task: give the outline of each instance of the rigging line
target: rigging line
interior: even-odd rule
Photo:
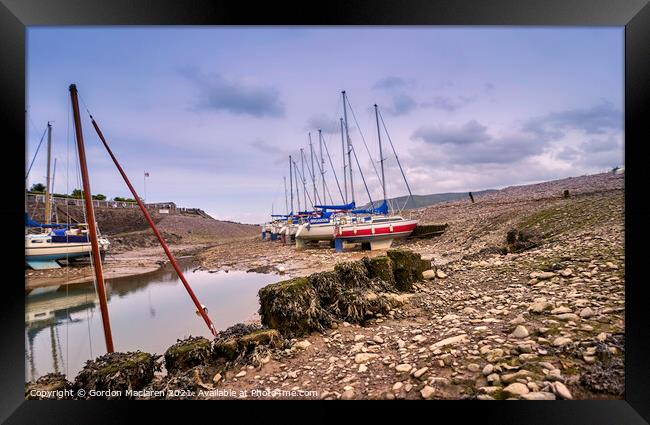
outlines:
[[[33,165],[39,150],[41,146],[44,139],[44,137],[47,131],[47,125],[42,135],[34,155],[26,173],[25,181],[27,181],[28,177]]]
[[[408,190],[410,198],[411,196],[412,198],[412,192],[409,184],[407,180],[404,172],[402,167],[391,139],[390,134],[389,134],[381,112],[382,111],[378,111],[379,116],[382,122],[383,127],[386,133],[388,139],[390,143],[391,147],[396,159],[402,175]]]
[[[344,197],[334,166],[328,149],[326,140],[325,139],[323,135],[323,144],[325,148],[329,161],[337,186],[343,202],[345,203]]]
[[[294,167],[296,172],[300,177],[302,181],[303,177],[299,170],[295,161],[296,160],[292,160],[294,164]],[[309,201],[313,205],[315,204],[312,200],[310,195],[309,194],[308,190],[307,192],[305,192],[305,193]],[[307,206],[305,206],[305,211],[307,208]]]
[[[381,179],[378,172],[374,161],[367,144],[365,138],[357,120],[356,116],[352,107],[349,100],[349,96],[346,96],[346,99],[354,120],[354,121],[361,136],[363,143],[370,158],[373,168],[378,179],[381,183]]]
[[[356,152],[353,146],[351,146],[353,155],[354,155],[355,161],[359,169],[360,174],[365,188],[370,201],[371,207],[373,209],[375,208],[374,203],[370,194],[370,192],[368,186],[367,186],[365,178],[361,170],[361,168],[357,157]]]
[[[315,179],[314,174],[309,166],[309,162],[307,161],[305,161],[306,166],[309,173],[309,177],[313,178],[312,179],[312,181]],[[316,201],[316,202],[320,203],[320,198],[318,192],[315,193]],[[313,203],[312,205],[314,205]]]

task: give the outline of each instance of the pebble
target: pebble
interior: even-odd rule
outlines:
[[[246,376],[247,372],[246,371],[242,371],[238,373],[234,376],[237,378],[240,378]]]
[[[483,368],[482,373],[485,377],[486,376],[490,375],[493,371],[494,370],[494,366],[492,364],[488,364]]]
[[[521,398],[525,400],[555,400],[556,398],[554,394],[550,392],[532,392],[525,394],[521,395]]]
[[[378,344],[382,344],[384,343],[384,339],[378,335],[375,335],[372,340]]]
[[[427,280],[431,280],[435,279],[436,273],[432,270],[425,270],[422,274],[424,279]]]
[[[396,391],[400,390],[403,386],[403,383],[401,382],[396,382],[393,386],[392,388],[395,392]]]
[[[585,319],[593,316],[594,314],[593,310],[591,308],[587,307],[583,308],[585,309],[582,309],[579,315],[580,315],[580,317]]]
[[[433,396],[435,392],[435,388],[432,387],[427,385],[427,386],[424,387],[420,392],[423,399],[431,399]]]
[[[553,344],[554,346],[559,347],[570,343],[573,341],[569,338],[565,337],[558,337],[554,339]]]
[[[568,389],[563,383],[559,382],[554,382],[553,386],[552,388],[554,393],[559,397],[566,400],[570,400],[573,399],[571,392]]]
[[[518,382],[509,385],[503,389],[503,391],[506,395],[511,396],[520,396],[524,394],[528,394],[530,391],[526,385]]]
[[[415,372],[413,376],[416,378],[420,378],[421,377],[427,372],[429,368],[428,367],[424,367],[420,369],[419,369]]]
[[[306,349],[310,346],[313,345],[307,340],[303,340],[298,342],[293,345],[297,348],[302,349]]]
[[[342,393],[341,398],[343,400],[350,400],[354,399],[354,394],[355,396],[354,390],[346,390]]]
[[[513,337],[520,339],[528,337],[529,333],[526,327],[522,325],[518,325],[515,329],[512,334]]]
[[[407,373],[411,371],[412,367],[410,364],[403,363],[405,364],[400,364],[395,367],[395,369],[399,372],[403,372]]]
[[[433,344],[428,348],[432,351],[445,346],[457,344],[463,342],[467,342],[468,338],[466,334],[462,334],[456,336],[447,338],[437,342]]]
[[[374,353],[360,353],[355,355],[355,363],[360,364],[366,363],[379,357],[379,355]]]
[[[447,278],[447,274],[442,271],[443,270],[438,269],[437,271],[436,269],[436,275],[439,279],[443,279]]]
[[[471,372],[477,372],[480,370],[480,366],[479,365],[474,363],[471,363],[467,365],[467,369]]]

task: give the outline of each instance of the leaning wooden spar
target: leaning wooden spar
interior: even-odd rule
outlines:
[[[397,215],[389,215],[387,202],[384,167],[384,160],[380,133],[378,105],[374,104],[375,111],[380,155],[383,202],[379,207],[367,209],[353,210],[351,215],[342,216],[338,218],[335,230],[335,244],[337,251],[342,250],[342,242],[357,242],[370,244],[370,250],[390,248],[394,239],[406,237],[411,234],[417,225],[418,220],[409,220]],[[410,188],[407,181],[406,183],[410,194]],[[397,158],[397,156],[391,141],[391,145]],[[406,179],[402,169],[402,176]]]
[[[95,275],[104,333],[107,353],[112,353],[114,349],[110,324],[102,265],[93,205],[91,197],[91,190],[86,161],[84,144],[80,118],[76,86],[73,83],[69,88],[70,92],[77,145],[83,188],[83,193],[88,223],[89,238],[92,248],[93,267]]]
[[[202,317],[212,334],[216,336],[217,331],[207,313],[207,309],[201,304],[190,286],[162,236],[158,230],[145,206],[132,185],[126,174],[113,153],[93,116],[89,113],[92,124],[99,137],[107,151],[124,180],[141,210],[146,220],[150,226],[166,254],[176,272],[197,309],[197,313]],[[73,106],[78,116],[77,93],[76,87],[73,83],[70,87],[71,96],[73,97]],[[79,134],[81,134],[81,128],[79,123]],[[90,192],[88,188],[87,192],[90,197]]]

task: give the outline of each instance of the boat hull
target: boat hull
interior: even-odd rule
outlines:
[[[320,240],[330,241],[334,239],[335,224],[332,222],[328,223],[318,224],[301,224],[298,228],[296,234],[296,239],[307,241],[322,241]]]
[[[390,248],[393,239],[404,238],[410,235],[416,227],[418,222],[417,220],[401,220],[396,222],[366,223],[354,223],[336,226],[335,229],[335,239],[339,241],[351,243],[359,243],[370,242],[372,250]]]

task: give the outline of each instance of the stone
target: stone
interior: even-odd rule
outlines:
[[[526,370],[519,370],[519,371],[509,374],[505,374],[501,376],[501,381],[507,384],[513,383],[519,379],[524,379],[529,376],[532,376],[532,373]]]
[[[412,338],[412,340],[415,342],[419,342],[418,343],[425,341],[427,338],[423,335],[419,334]]]
[[[400,364],[395,367],[396,371],[406,373],[410,372],[412,368],[413,367],[409,364],[403,363],[405,364]]]
[[[457,343],[467,342],[469,339],[466,334],[462,334],[456,336],[447,338],[433,344],[428,348],[432,351],[450,345],[459,344]]]
[[[354,342],[358,342],[365,339],[367,337],[364,335],[360,334],[356,334],[354,337]]]
[[[591,317],[595,314],[593,310],[589,307],[585,307],[585,308],[581,310],[579,315],[580,315],[581,318],[586,319]]]
[[[422,274],[424,279],[427,280],[431,280],[435,279],[436,274],[435,271],[431,270],[425,270]]]
[[[471,363],[467,365],[467,369],[471,372],[477,372],[480,370],[480,366],[479,365],[474,363]]]
[[[532,279],[547,280],[553,278],[556,274],[552,272],[533,272],[528,276]]]
[[[350,400],[354,399],[354,396],[355,394],[353,389],[350,389],[346,390],[342,393],[341,398],[343,400]]]
[[[556,397],[553,393],[549,392],[532,392],[525,394],[521,395],[521,399],[528,400],[554,400],[557,398]]]
[[[514,325],[520,325],[526,322],[526,320],[521,316],[519,316],[509,322],[509,324]]]
[[[221,373],[218,373],[214,375],[213,379],[212,379],[214,384],[215,384],[219,383],[222,379],[223,378]]]
[[[561,271],[560,272],[561,276],[565,277],[569,277],[572,276],[573,272],[570,268],[568,268]]]
[[[354,359],[356,364],[364,364],[379,357],[379,355],[374,353],[359,353],[355,355],[355,359]]]
[[[483,368],[482,373],[485,377],[486,376],[490,375],[493,371],[494,370],[494,366],[492,364],[488,364]]]
[[[437,268],[436,273],[437,278],[442,279],[443,279],[447,278],[447,274],[440,269],[438,269]]]
[[[426,367],[424,367],[422,368],[417,370],[413,375],[415,378],[419,378],[423,376],[428,370],[430,368]]]
[[[384,343],[384,339],[378,335],[375,335],[372,340],[378,344],[382,344]]]
[[[571,313],[572,311],[571,309],[565,306],[561,306],[552,310],[551,309],[551,314],[556,314]]]
[[[395,391],[399,391],[403,386],[403,383],[401,382],[397,382],[393,385],[392,389]]]
[[[234,376],[237,378],[242,378],[242,377],[246,376],[247,372],[245,371],[241,371]]]
[[[360,364],[358,370],[359,373],[363,373],[367,371],[368,369],[366,365],[364,364]]]
[[[551,308],[551,304],[545,301],[537,301],[531,304],[530,304],[528,308],[531,312],[539,314]]]
[[[553,344],[554,346],[559,347],[570,343],[573,341],[569,338],[565,337],[558,337],[554,339]]]
[[[456,320],[460,317],[458,315],[454,314],[447,314],[440,320],[445,321],[449,321]]]
[[[435,388],[432,387],[427,385],[427,386],[424,387],[420,392],[423,399],[431,399],[433,396],[435,392]]]
[[[486,378],[487,382],[490,383],[497,385],[495,384],[500,384],[501,382],[501,380],[498,374],[496,373],[490,373]]]
[[[298,342],[293,345],[297,348],[302,349],[306,349],[310,346],[313,345],[307,340],[303,340]]]
[[[573,398],[571,393],[567,387],[562,383],[558,381],[553,383],[553,387],[552,388],[554,393],[559,397],[566,400],[572,400]]]
[[[522,325],[518,325],[515,329],[512,334],[513,337],[520,339],[528,337],[529,333],[526,327]]]
[[[571,321],[575,322],[580,321],[580,317],[577,315],[573,313],[563,313],[565,314],[561,314],[554,316],[560,320],[565,321]]]
[[[503,392],[508,396],[514,397],[521,396],[521,395],[528,394],[530,391],[526,385],[518,382],[516,382],[509,385],[503,389]]]

